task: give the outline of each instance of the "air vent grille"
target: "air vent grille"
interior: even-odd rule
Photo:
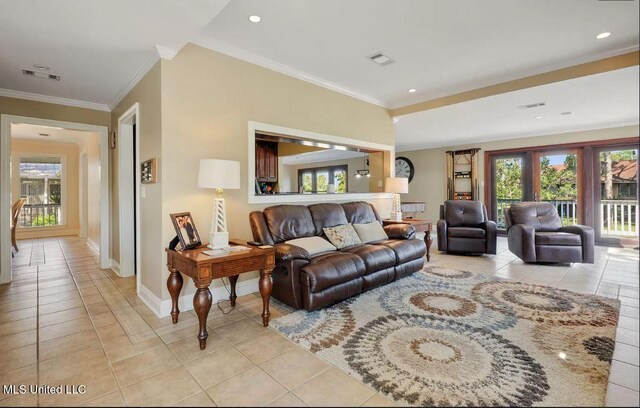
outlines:
[[[27,69],[23,69],[22,72],[24,75],[47,79],[58,81],[60,81],[60,75],[51,74]]]
[[[391,64],[395,61],[381,52],[378,52],[374,54],[369,56],[368,55],[368,59],[381,66],[385,66]]]
[[[528,109],[542,107],[546,105],[546,103],[544,102],[538,102],[540,103],[535,103],[518,106],[519,109]]]

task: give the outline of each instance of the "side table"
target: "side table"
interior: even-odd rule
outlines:
[[[236,297],[236,285],[239,274],[258,270],[260,272],[259,289],[263,302],[263,310],[262,317],[264,327],[268,326],[270,316],[269,305],[272,288],[271,273],[275,266],[275,248],[269,248],[263,249],[247,245],[243,241],[231,240],[231,245],[240,245],[248,247],[248,250],[217,254],[212,256],[202,253],[210,249],[205,246],[183,251],[165,249],[167,256],[167,266],[170,273],[167,281],[167,285],[172,301],[172,307],[171,314],[173,323],[177,324],[179,314],[178,301],[183,284],[182,273],[192,279],[197,289],[194,295],[193,303],[199,322],[199,330],[198,337],[201,351],[205,349],[208,336],[206,325],[207,319],[212,303],[212,297],[209,287],[213,279],[228,277],[231,285],[230,303],[235,307]]]
[[[432,243],[431,232],[433,228],[433,220],[413,219],[404,219],[401,221],[394,221],[386,219],[381,222],[383,222],[383,226],[397,224],[407,224],[411,225],[419,232],[424,232],[425,234],[424,240],[427,248],[427,252],[426,256],[429,263],[430,261],[430,250]]]

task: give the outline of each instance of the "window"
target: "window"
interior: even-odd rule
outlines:
[[[18,224],[22,227],[34,227],[62,225],[62,175],[63,169],[61,157],[21,157],[19,166],[20,180],[20,196],[27,200],[21,211]]]
[[[347,173],[348,169],[346,165],[338,166],[298,170],[298,191],[305,193],[324,193],[331,192],[330,184],[336,193],[346,193],[348,188]]]

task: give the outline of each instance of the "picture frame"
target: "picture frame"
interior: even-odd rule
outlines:
[[[140,167],[141,183],[145,184],[156,183],[157,179],[156,175],[157,163],[155,158],[154,158],[141,162]]]
[[[191,249],[203,245],[190,212],[183,212],[170,214],[171,219],[181,246],[182,250]]]

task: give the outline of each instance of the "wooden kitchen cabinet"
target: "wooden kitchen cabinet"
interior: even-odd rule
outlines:
[[[259,182],[277,182],[278,178],[278,145],[276,142],[256,141],[256,160],[255,158],[256,180]]]

